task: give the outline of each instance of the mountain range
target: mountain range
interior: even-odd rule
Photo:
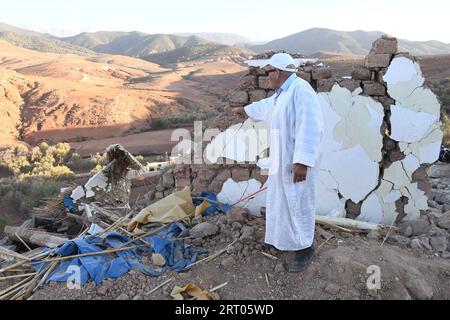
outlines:
[[[322,52],[350,55],[367,55],[374,40],[387,33],[379,31],[366,32],[361,30],[349,32],[320,28],[310,29],[262,44],[257,45],[250,43],[248,39],[235,34],[219,33],[148,34],[136,31],[126,32],[103,31],[90,33],[82,33],[76,36],[60,38],[32,31],[21,29],[0,23],[0,38],[21,47],[45,52],[60,53],[71,53],[85,55],[97,53],[123,55],[139,58],[160,64],[164,64],[182,62],[227,55],[235,55],[247,57],[253,54],[268,51],[282,51],[303,54],[307,56],[316,56]],[[399,50],[409,52],[416,55],[441,54],[450,54],[450,44],[437,41],[412,41],[399,39]]]
[[[269,51],[283,51],[301,53],[308,56],[322,51],[353,55],[366,55],[370,50],[374,41],[386,33],[379,31],[368,32],[361,30],[350,32],[321,28],[312,28],[280,39],[274,40],[262,45],[246,46],[251,50],[258,53]],[[450,54],[450,44],[437,41],[412,41],[399,39],[399,51],[405,51],[416,55],[439,54]]]

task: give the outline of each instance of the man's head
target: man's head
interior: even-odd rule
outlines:
[[[261,67],[266,70],[268,74],[269,81],[273,89],[278,90],[283,84],[291,75],[297,71],[297,66],[295,60],[288,54],[284,53],[275,54],[269,61],[268,59],[267,63]]]

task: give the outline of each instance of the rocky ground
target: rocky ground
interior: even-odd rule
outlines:
[[[378,232],[363,234],[352,234],[318,228],[316,234],[316,256],[309,268],[298,274],[286,273],[286,266],[292,255],[261,247],[260,242],[264,233],[264,218],[250,216],[242,209],[235,209],[227,216],[217,215],[195,222],[191,234],[195,238],[188,240],[192,245],[205,248],[210,255],[228,247],[224,253],[209,262],[201,263],[186,272],[180,273],[170,272],[158,278],[148,277],[135,270],[115,281],[107,281],[97,288],[94,283],[89,283],[81,290],[68,290],[65,284],[51,284],[36,292],[31,299],[99,300],[103,299],[158,300],[171,299],[170,294],[175,285],[182,287],[191,282],[207,290],[228,282],[227,285],[216,291],[221,299],[230,300],[279,299],[283,300],[312,299],[450,299],[450,266],[449,237],[450,223],[449,198],[450,166],[438,163],[430,172],[433,189],[433,200],[429,200],[432,207],[419,221],[401,224],[397,230],[393,230],[388,238]],[[380,272],[381,290],[369,290],[367,285],[369,278],[378,267]],[[171,279],[168,284],[150,294],[155,287]],[[147,257],[147,262],[151,264],[151,257]]]
[[[313,299],[450,299],[450,168],[448,164],[438,163],[429,170],[433,196],[429,199],[430,209],[417,221],[403,223],[391,230],[387,238],[387,232],[349,233],[317,227],[315,243],[316,255],[310,267],[298,274],[287,273],[286,267],[292,255],[263,247],[260,243],[264,236],[265,224],[264,217],[253,217],[242,209],[234,209],[227,215],[216,215],[192,222],[191,239],[185,240],[193,246],[207,249],[207,254],[201,258],[223,251],[220,255],[209,261],[197,264],[188,271],[180,273],[170,272],[154,279],[135,270],[115,281],[109,280],[97,287],[92,281],[80,290],[67,288],[65,283],[52,283],[37,291],[30,299],[37,300],[157,300],[172,299],[170,293],[175,286],[183,287],[190,282],[204,289],[210,289],[226,283],[228,284],[215,292],[223,300]],[[379,271],[381,288],[377,290],[368,290],[367,283],[373,281],[374,270]],[[143,259],[143,264],[156,264],[155,257],[148,256]],[[13,284],[12,280],[0,282],[0,290]],[[152,290],[171,279],[171,281],[157,290]]]

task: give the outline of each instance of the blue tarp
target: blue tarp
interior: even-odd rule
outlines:
[[[80,285],[84,285],[90,278],[99,286],[105,279],[117,279],[133,269],[137,269],[150,276],[158,276],[162,273],[157,271],[151,266],[142,265],[142,256],[146,254],[159,253],[164,257],[167,263],[162,272],[172,270],[179,272],[186,269],[197,260],[198,255],[204,253],[204,249],[196,249],[186,244],[181,240],[173,240],[188,236],[188,230],[184,224],[176,222],[163,229],[156,235],[144,238],[152,247],[148,246],[116,252],[112,254],[101,254],[76,258],[61,262],[48,278],[46,282],[65,282],[72,278],[75,271],[79,271]],[[142,241],[129,242],[131,238],[111,231],[103,238],[93,236],[78,238],[67,242],[55,250],[54,254],[60,257],[99,252],[110,249],[143,245]],[[49,263],[34,264],[35,271],[43,270]]]
[[[72,197],[68,195],[66,195],[64,199],[64,204],[65,208],[69,210],[69,212],[73,213],[77,213],[78,210],[77,209],[75,205],[74,201]]]
[[[230,209],[231,207],[230,205],[226,204],[219,203],[216,195],[212,193],[204,192],[203,192],[200,197],[202,199],[195,199],[193,202],[196,207],[200,205],[206,200],[211,200],[210,204],[211,206],[204,212],[203,216],[208,216],[213,214],[218,211],[226,214]]]

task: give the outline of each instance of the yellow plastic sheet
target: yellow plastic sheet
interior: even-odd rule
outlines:
[[[176,192],[144,209],[135,217],[131,221],[128,225],[128,231],[132,232],[141,226],[151,223],[159,223],[163,224],[175,221],[187,220],[189,216],[193,215],[195,211],[195,207],[192,201],[191,192],[190,188],[186,187],[183,191]]]

